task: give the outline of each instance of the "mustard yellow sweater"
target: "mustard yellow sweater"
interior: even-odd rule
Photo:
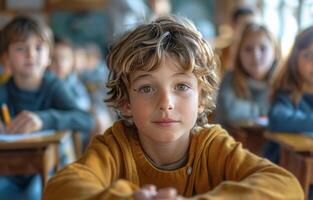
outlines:
[[[243,149],[240,144],[235,142],[220,126],[214,126],[202,129],[192,135],[187,163],[179,169],[171,171],[163,171],[156,168],[146,158],[138,140],[128,132],[121,122],[116,122],[104,135],[95,137],[84,155],[76,162],[59,171],[48,183],[43,194],[43,200],[86,200],[101,199],[105,200],[132,199],[132,194],[137,188],[147,184],[153,184],[160,188],[171,186],[176,188],[179,194],[192,199],[225,200],[229,199],[238,200],[292,199],[304,199],[303,191],[295,177],[285,170]]]

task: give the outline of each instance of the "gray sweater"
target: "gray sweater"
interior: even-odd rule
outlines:
[[[247,79],[248,87],[252,95],[251,99],[245,99],[237,97],[234,90],[233,84],[233,72],[227,72],[223,78],[220,87],[218,94],[215,121],[222,124],[237,124],[240,122],[250,120],[256,120],[258,117],[267,115],[269,107],[268,94],[268,84],[264,82],[251,79]]]

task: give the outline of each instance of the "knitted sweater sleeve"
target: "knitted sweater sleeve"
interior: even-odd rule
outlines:
[[[216,200],[221,199],[225,200],[266,199],[279,199],[283,200],[292,199],[304,199],[303,191],[297,179],[289,172],[265,159],[259,157],[242,148],[241,144],[236,142],[223,131],[225,133],[218,134],[214,139],[207,143],[206,154],[202,155],[207,158],[207,162],[202,162],[201,167],[203,169],[208,168],[208,175],[214,190],[212,190],[200,195],[195,196],[191,199],[212,200]],[[221,132],[221,128],[215,130]]]
[[[132,199],[132,196],[135,190],[137,190],[136,181],[129,181],[134,174],[126,175],[124,168],[135,173],[131,166],[135,165],[131,157],[130,152],[127,148],[127,142],[122,141],[123,146],[121,150],[120,146],[121,144],[122,137],[118,138],[119,142],[116,142],[109,129],[104,136],[97,136],[92,142],[83,156],[76,162],[66,167],[49,180],[43,194],[43,200],[100,200],[119,200]]]

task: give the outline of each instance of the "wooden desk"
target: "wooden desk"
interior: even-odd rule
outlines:
[[[235,139],[236,140],[242,143],[243,147],[247,148],[247,149],[256,154],[261,156],[262,154],[262,148],[266,141],[266,137],[265,139],[264,134],[266,131],[266,127],[258,125],[228,125],[224,127],[227,129],[225,130],[229,131],[230,135],[232,135]]]
[[[21,140],[12,142],[6,142],[0,141],[0,175],[28,175],[36,173],[39,173],[42,179],[42,185],[44,186],[48,179],[49,172],[52,170],[56,170],[59,166],[59,145],[62,138],[66,136],[70,132],[59,132],[53,135],[44,136],[28,139]]]
[[[280,146],[280,165],[288,170],[294,174],[298,179],[303,188],[306,198],[308,198],[309,188],[310,185],[313,184],[313,138],[299,134],[277,133],[266,133],[265,136],[269,140],[277,142]]]

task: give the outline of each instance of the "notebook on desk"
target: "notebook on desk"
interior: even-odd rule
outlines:
[[[22,134],[24,133],[17,134],[13,134],[3,133],[0,132],[0,141],[9,142],[21,140],[26,139],[38,137],[42,136],[46,136],[55,134],[56,131],[54,130],[46,130],[42,131],[40,131],[29,133]]]

